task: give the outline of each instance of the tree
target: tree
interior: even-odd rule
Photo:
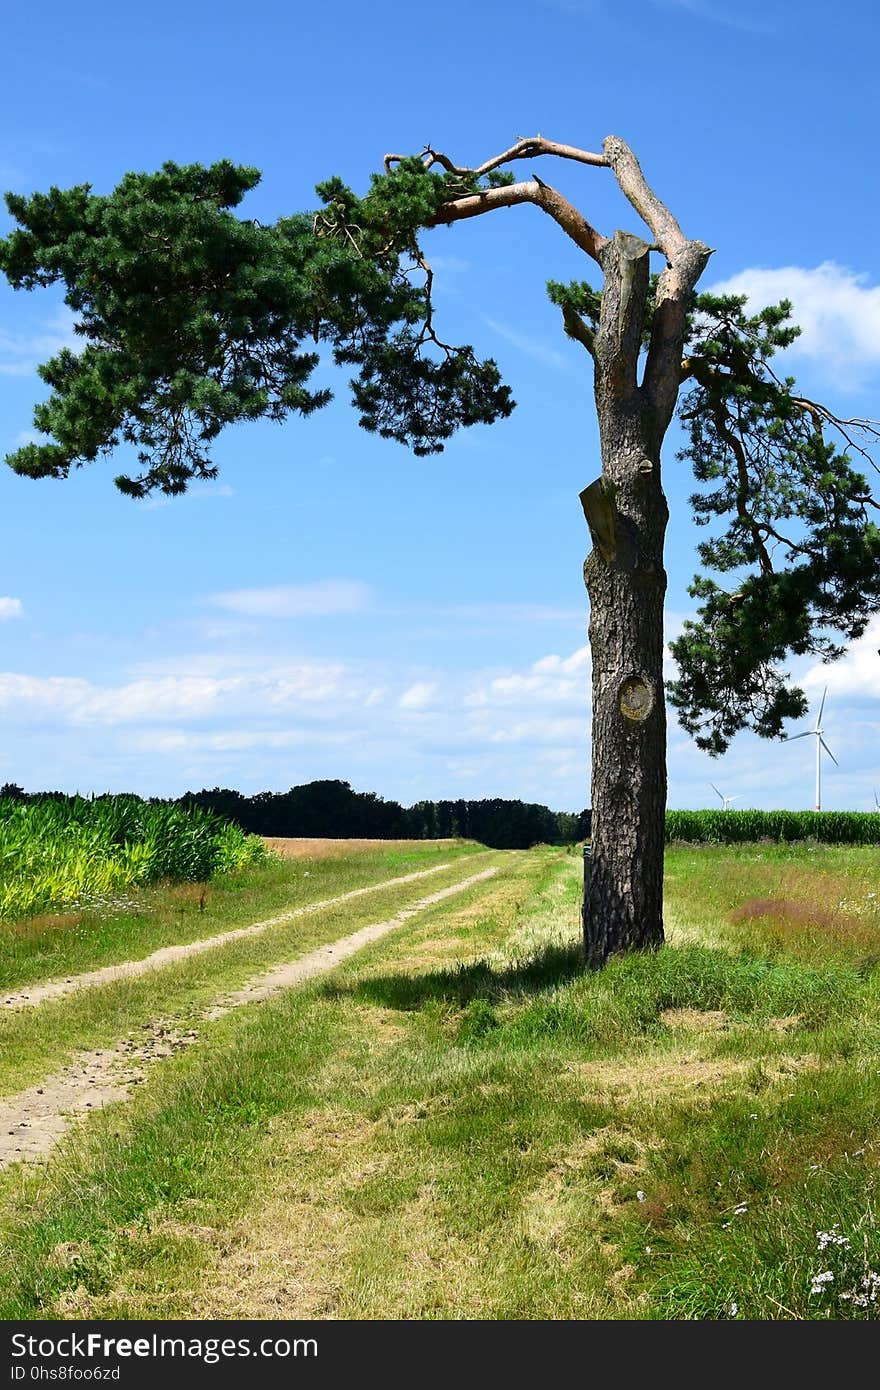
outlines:
[[[685,236],[672,213],[650,189],[629,146],[610,136],[597,154],[535,136],[470,169],[429,147],[417,156],[390,155],[362,198],[336,178],[318,186],[321,208],[262,227],[233,213],[259,175],[227,163],[128,175],[112,194],[99,198],[86,186],[6,201],[19,226],[0,246],[0,264],[16,288],[63,282],[85,346],[79,354],[63,351],[40,370],[52,393],[35,411],[35,424],[50,442],[26,445],[8,458],[13,468],[32,477],[59,476],[126,443],[136,448],[141,472],[116,481],[130,496],[183,491],[191,478],[214,477],[209,444],[232,421],[314,410],[328,398],[307,386],[321,343],[357,371],[351,387],[363,427],[408,445],[417,456],[438,452],[458,427],[509,416],[514,404],[494,362],[441,340],[435,328],[431,269],[418,241],[422,230],[528,203],[542,210],[598,268],[602,283],[548,284],[567,333],[592,359],[601,442],[601,474],[580,493],[593,544],[585,566],[593,663],[592,867],[584,917],[587,959],[598,965],[614,950],[660,945],[666,769],[663,670],[664,543],[668,512],[661,479],[661,449],[684,383],[691,383],[682,410],[699,491],[693,498],[696,524],[715,523],[716,533],[700,547],[703,564],[733,578],[730,590],[703,574],[691,590],[703,605],[673,647],[681,672],[670,693],[685,726],[714,754],[744,725],[772,737],[806,702],[778,668],[790,653],[841,654],[835,635],[858,636],[880,596],[880,533],[869,515],[877,503],[851,460],[873,433],[868,421],[843,421],[774,374],[769,359],[796,335],[786,303],[749,317],[743,299],[696,295],[710,248]],[[651,240],[624,230],[604,236],[562,195],[536,175],[519,182],[505,166],[547,155],[610,171]],[[841,432],[844,452],[824,437],[830,426]],[[656,251],[666,264],[652,276],[649,257]]]

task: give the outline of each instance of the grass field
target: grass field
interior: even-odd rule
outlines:
[[[802,846],[670,847],[667,854],[667,949],[615,960],[595,975],[582,972],[578,949],[581,856],[550,849],[515,853],[427,845],[273,863],[217,888],[204,911],[157,891],[145,921],[92,924],[74,949],[62,924],[5,943],[7,968],[29,982],[103,962],[268,916],[305,892],[315,900],[440,863],[450,866],[420,880],[375,891],[140,978],[0,1015],[0,1095],[49,1079],[83,1051],[134,1038],[160,1021],[187,1041],[151,1061],[131,1097],[79,1122],[41,1165],[14,1165],[0,1175],[0,1314],[4,1317],[159,1317],[799,1319],[875,1318],[880,1297],[880,1239],[876,1230],[880,1103],[880,850]],[[211,1002],[259,972],[412,904],[489,866],[497,875],[427,908],[325,976],[210,1018]]]

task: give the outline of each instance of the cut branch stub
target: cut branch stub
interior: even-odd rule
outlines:
[[[607,564],[613,564],[617,552],[616,520],[616,511],[612,491],[600,476],[579,494],[593,544]]]
[[[621,683],[618,699],[621,713],[625,719],[633,723],[642,723],[646,721],[654,708],[655,698],[653,682],[640,675],[630,675]]]

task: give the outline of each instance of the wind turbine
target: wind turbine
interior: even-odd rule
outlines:
[[[741,799],[741,795],[729,796],[725,796],[712,782],[709,784],[722,801],[722,809],[726,811],[728,809],[731,802],[737,799]]]
[[[818,813],[821,809],[821,752],[822,748],[831,757],[835,765],[839,764],[822,736],[821,720],[827,691],[827,686],[823,693],[817,718],[816,727],[801,734],[792,736],[785,741],[793,741],[802,737],[811,736],[816,737],[816,780],[815,809]]]
[[[876,788],[874,789],[875,811],[880,812],[880,798],[878,795]]]

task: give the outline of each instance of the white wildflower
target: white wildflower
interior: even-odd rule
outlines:
[[[880,1291],[880,1275],[873,1271],[869,1271],[864,1277],[858,1290],[854,1290],[851,1296],[854,1304],[859,1307],[866,1307],[876,1302]]]
[[[641,1190],[637,1190],[636,1195],[638,1201],[643,1203],[646,1199],[646,1193]]]
[[[819,1295],[823,1293],[826,1286],[834,1281],[834,1273],[829,1270],[812,1275],[810,1291],[810,1295]]]
[[[820,1251],[825,1249],[829,1246],[834,1246],[849,1250],[851,1246],[849,1238],[840,1234],[837,1223],[829,1231],[819,1231],[816,1233],[817,1239],[817,1247]]]
[[[729,1316],[732,1318],[736,1318],[738,1314],[738,1305],[736,1302],[732,1302],[729,1307]]]

